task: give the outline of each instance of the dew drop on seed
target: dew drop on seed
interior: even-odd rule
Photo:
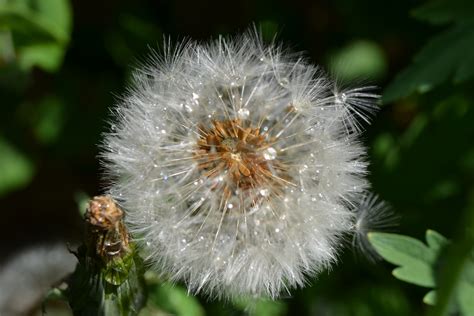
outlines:
[[[264,151],[263,155],[266,160],[274,160],[276,157],[277,153],[275,149],[273,147],[269,147]]]
[[[239,109],[237,113],[238,113],[239,118],[244,119],[248,118],[249,114],[250,114],[248,109],[244,108],[240,108],[242,109]]]
[[[340,93],[342,94],[337,94],[336,97],[336,104],[339,105],[340,105],[345,103],[347,99],[347,95],[344,93]]]

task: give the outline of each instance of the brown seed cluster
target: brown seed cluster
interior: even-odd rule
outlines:
[[[274,193],[278,192],[284,179],[281,175],[286,174],[286,166],[276,159],[266,157],[265,152],[274,149],[270,147],[275,143],[276,139],[270,137],[265,133],[261,133],[259,127],[253,127],[246,121],[238,119],[219,121],[213,121],[210,129],[200,125],[196,152],[194,156],[198,163],[198,168],[203,171],[203,176],[210,178],[225,175],[224,190],[224,197],[226,201],[236,189],[243,191],[253,188],[264,188]]]

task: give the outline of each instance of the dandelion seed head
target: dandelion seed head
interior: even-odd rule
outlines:
[[[335,262],[341,237],[352,230],[354,217],[353,207],[367,186],[364,176],[366,172],[365,150],[357,140],[362,128],[358,120],[374,110],[373,101],[377,96],[364,88],[335,93],[334,84],[317,68],[298,55],[291,54],[276,44],[264,45],[258,35],[248,33],[231,39],[219,38],[207,44],[185,42],[173,49],[168,44],[161,55],[154,56],[148,64],[135,72],[133,86],[114,110],[114,129],[105,136],[102,154],[105,168],[111,183],[109,191],[124,207],[131,232],[141,243],[149,261],[158,272],[185,282],[191,292],[202,292],[212,297],[231,298],[245,295],[275,298],[291,288],[304,285],[307,276],[316,274]]]

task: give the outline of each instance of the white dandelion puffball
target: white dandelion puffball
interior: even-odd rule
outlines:
[[[206,44],[187,41],[173,49],[168,46],[162,55],[155,54],[150,62],[134,73],[133,84],[128,93],[114,109],[115,120],[104,141],[102,158],[110,184],[110,193],[126,210],[126,221],[133,235],[141,244],[148,260],[158,272],[185,282],[192,293],[203,292],[211,297],[230,298],[241,296],[262,296],[274,298],[291,288],[304,285],[306,276],[318,273],[335,261],[342,237],[354,227],[354,208],[367,186],[364,176],[366,172],[365,150],[357,140],[361,129],[360,120],[367,120],[377,96],[366,88],[341,91],[317,68],[298,55],[290,53],[276,44],[264,45],[258,35],[247,33],[230,39],[220,38]]]

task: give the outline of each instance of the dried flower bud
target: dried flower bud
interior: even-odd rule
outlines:
[[[85,215],[86,229],[87,229],[86,236],[87,239],[86,246],[94,251],[89,250],[90,255],[96,255],[100,258],[107,261],[121,256],[130,252],[129,245],[129,238],[128,233],[123,223],[123,212],[120,208],[110,196],[97,196],[89,201]]]
[[[364,176],[366,172],[365,151],[357,139],[361,128],[356,119],[367,120],[377,96],[367,88],[340,91],[322,72],[298,56],[287,52],[275,44],[265,46],[258,35],[248,33],[233,39],[220,38],[208,44],[185,42],[173,50],[168,45],[163,56],[154,58],[143,68],[135,72],[133,86],[114,111],[116,119],[103,144],[104,164],[111,183],[110,193],[124,205],[132,234],[139,240],[156,270],[177,280],[184,280],[192,292],[202,291],[211,296],[229,298],[244,295],[277,297],[282,290],[304,285],[306,275],[313,275],[328,267],[336,258],[341,236],[353,229],[354,207],[367,185]]]
[[[137,315],[146,302],[146,294],[143,263],[136,250],[134,244],[129,242],[128,232],[123,222],[123,212],[110,196],[97,196],[89,201],[85,216],[86,229],[85,234],[85,243],[79,247],[76,256],[79,262],[73,274],[70,279],[67,294],[68,300],[75,316],[90,315],[103,315],[132,316]]]

